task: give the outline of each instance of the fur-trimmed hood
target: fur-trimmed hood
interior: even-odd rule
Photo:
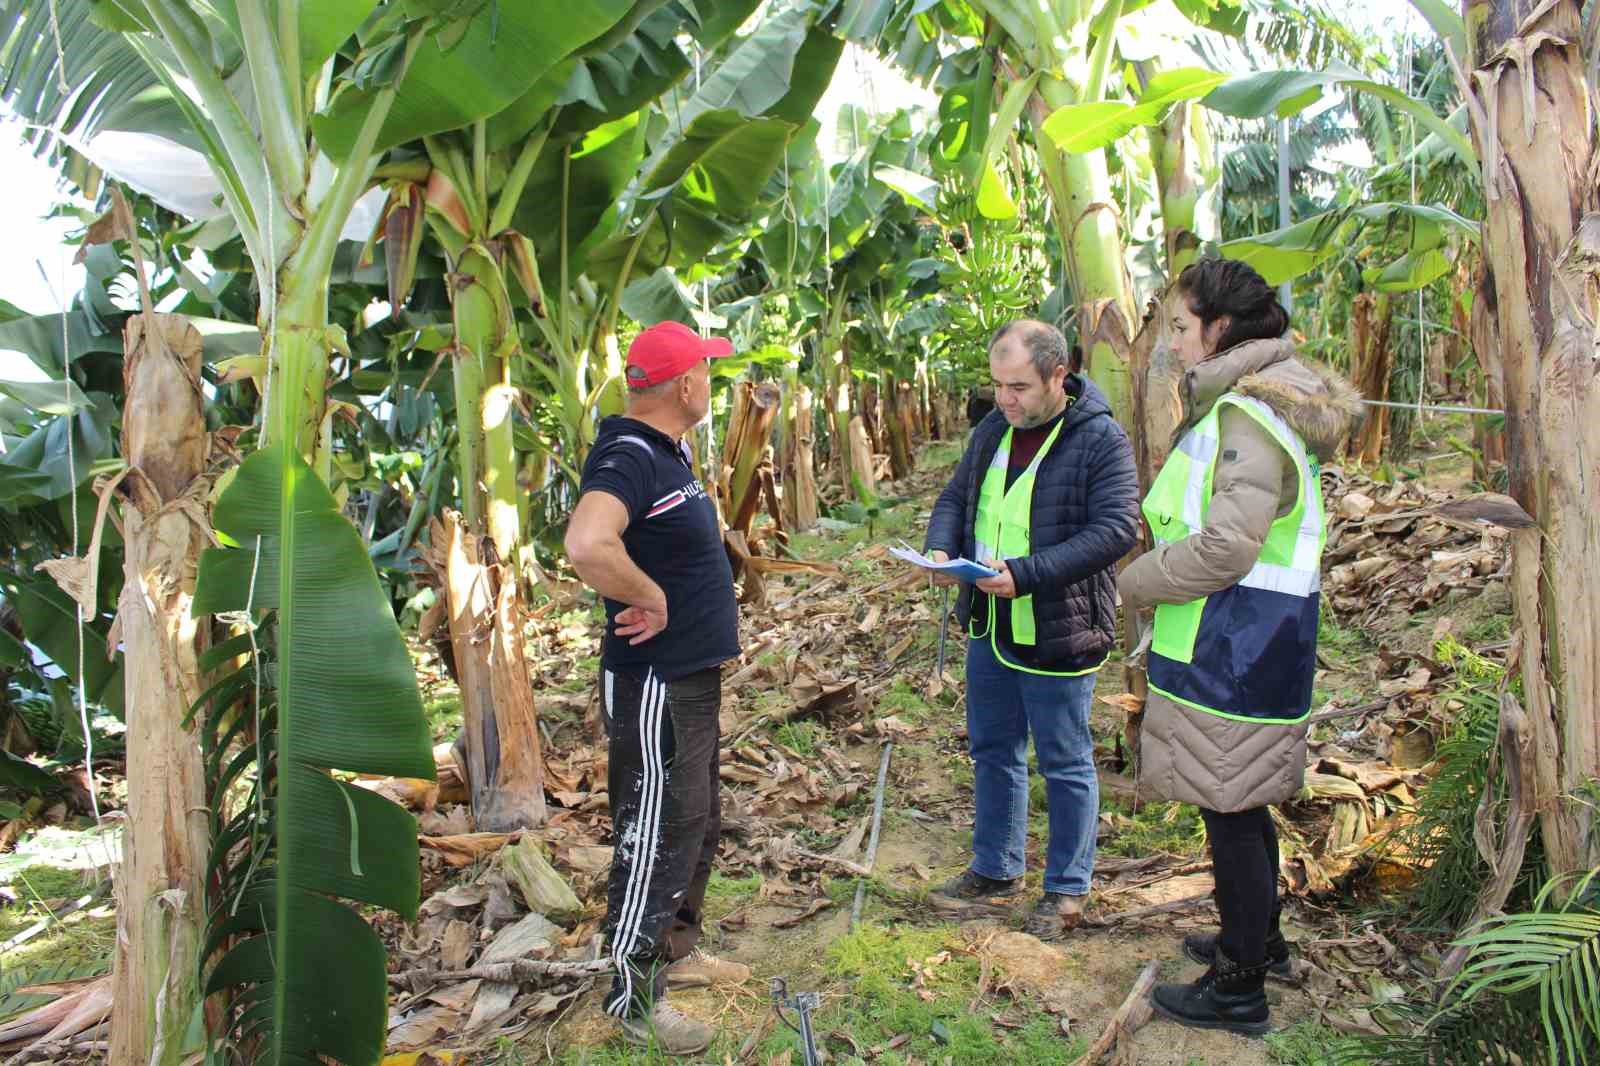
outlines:
[[[1188,371],[1184,379],[1185,429],[1201,420],[1223,394],[1232,390],[1270,405],[1297,432],[1321,461],[1332,459],[1345,439],[1358,428],[1365,413],[1357,389],[1326,365],[1297,355],[1291,343],[1281,340],[1249,341],[1208,359]]]

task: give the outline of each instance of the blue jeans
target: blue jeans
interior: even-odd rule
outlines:
[[[1089,722],[1096,674],[1068,677],[1033,674],[1008,667],[996,659],[988,637],[968,641],[966,686],[969,750],[975,764],[975,810],[973,872],[992,879],[1008,880],[1024,874],[1029,808],[1027,745],[1031,733],[1046,788],[1049,819],[1049,837],[1045,861],[1044,890],[1076,896],[1088,893],[1095,855],[1098,807],[1098,787]]]

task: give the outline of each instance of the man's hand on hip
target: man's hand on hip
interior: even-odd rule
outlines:
[[[630,605],[615,616],[615,632],[617,636],[627,638],[630,645],[637,645],[651,639],[665,629],[668,623],[668,613],[665,597],[654,603]]]
[[[1014,577],[1005,561],[988,561],[983,564],[1000,572],[996,577],[981,579],[975,584],[979,590],[1001,598],[1012,599],[1018,596]]]
[[[957,579],[946,572],[936,571],[930,571],[932,586],[948,586],[958,584]],[[936,549],[928,553],[928,558],[941,563],[949,561],[949,555],[944,551]]]

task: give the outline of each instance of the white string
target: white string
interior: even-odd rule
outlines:
[[[246,605],[241,612],[218,612],[216,617],[226,625],[238,625],[244,627],[250,640],[254,695],[253,708],[256,726],[255,733],[257,767],[256,802],[261,824],[266,824],[266,817],[264,783],[267,771],[265,750],[262,745],[263,731],[261,724],[261,676],[260,653],[256,638],[257,625],[254,615],[254,597],[261,553],[262,536],[258,533],[255,538],[254,553]],[[253,848],[251,863],[244,880],[248,883],[263,854],[262,849]],[[235,914],[244,896],[242,892],[235,896],[230,914]]]
[[[1417,288],[1418,360],[1418,372],[1415,409],[1417,418],[1421,419],[1424,412],[1424,395],[1426,387],[1426,341],[1427,327],[1425,313],[1425,286]],[[1412,91],[1413,63],[1413,43],[1411,27],[1411,6],[1407,5],[1405,11],[1405,29],[1404,36],[1406,52],[1404,63],[1404,92],[1409,96]],[[1410,203],[1417,203],[1417,152],[1416,121],[1413,115],[1408,120],[1411,144],[1409,156]]]
[[[1504,410],[1455,405],[1416,405],[1391,401],[1382,401],[1362,399],[1361,403],[1367,406],[1402,409],[1416,406],[1419,410],[1423,410],[1431,412],[1485,415],[1504,415]]]
[[[63,93],[71,93],[71,86],[65,76],[65,58],[58,18],[57,0],[50,0],[49,7],[50,20],[57,57],[57,78],[58,86]]]
[[[60,310],[62,372],[67,414],[65,415],[71,520],[71,556],[76,557],[79,551],[80,531],[78,491],[79,485],[76,466],[74,437],[78,414],[72,403],[71,361],[67,303],[64,295],[67,291],[67,264],[64,243],[58,246],[58,272],[59,290],[52,284],[40,261],[35,262]],[[85,612],[82,603],[73,595],[77,644],[77,705],[85,750],[84,761],[87,788],[95,821],[98,825],[101,820],[92,761],[93,743],[86,694]]]

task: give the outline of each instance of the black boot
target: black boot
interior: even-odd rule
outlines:
[[[1152,993],[1152,1004],[1157,1013],[1188,1027],[1226,1030],[1250,1036],[1262,1036],[1270,1030],[1268,1005],[1264,990],[1266,963],[1242,969],[1218,949],[1212,967],[1192,984],[1159,984]]]
[[[1293,969],[1289,946],[1281,931],[1281,904],[1275,906],[1265,945],[1268,977],[1285,982],[1293,981]],[[1209,967],[1213,962],[1220,934],[1215,932],[1190,933],[1183,941],[1184,954],[1193,961]]]
[[[1275,926],[1269,933],[1266,945],[1266,976],[1285,982],[1293,982],[1293,969],[1289,946],[1279,930]],[[1215,932],[1190,933],[1183,941],[1184,954],[1193,961],[1208,966],[1212,965],[1217,948],[1219,934]]]

